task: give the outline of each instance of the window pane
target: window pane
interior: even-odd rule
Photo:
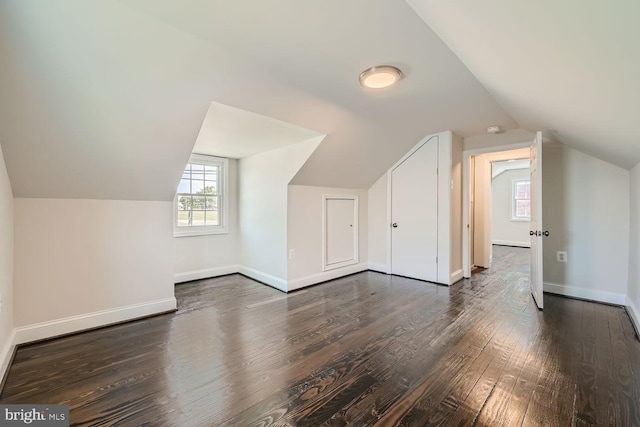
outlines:
[[[216,211],[206,211],[206,225],[219,225],[218,216],[218,212]]]
[[[529,218],[530,216],[530,200],[517,200],[516,203],[516,217],[519,218]]]
[[[197,210],[204,210],[205,208],[205,197],[203,196],[193,196],[192,199],[192,209]]]
[[[530,183],[527,181],[523,181],[519,182],[516,182],[516,193],[515,198],[518,199],[530,199]]]
[[[195,226],[204,226],[205,224],[205,211],[201,210],[196,210],[192,211],[192,225]]]
[[[206,210],[217,211],[217,206],[218,202],[217,197],[206,197]]]
[[[204,192],[204,181],[200,180],[195,180],[195,179],[191,181],[191,193],[194,194],[203,194]]]
[[[178,210],[181,211],[186,211],[191,209],[192,204],[192,200],[191,196],[179,196],[178,201]]]
[[[190,180],[186,179],[181,179],[177,192],[178,193],[190,193]]]
[[[206,179],[217,179],[218,173],[218,168],[216,167],[210,167],[205,170],[205,173],[207,177]]]
[[[180,227],[190,226],[189,220],[190,216],[190,211],[178,211],[178,219],[177,226]]]
[[[210,226],[222,226],[222,219],[218,210],[222,208],[221,182],[223,178],[219,175],[227,170],[218,163],[212,164],[201,164],[206,163],[210,160],[195,156],[191,159],[199,163],[190,163],[186,165],[177,189],[176,208],[176,226],[185,228],[193,226],[197,227]],[[217,163],[217,158],[211,160]]]
[[[209,194],[213,195],[217,194],[217,183],[214,181],[205,181],[204,185],[204,189],[203,193],[205,194]]]

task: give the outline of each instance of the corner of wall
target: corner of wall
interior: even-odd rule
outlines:
[[[14,325],[14,299],[13,295],[14,287],[14,219],[13,194],[1,146],[0,147],[0,216],[1,220],[0,225],[0,301],[0,356],[0,385],[6,373],[15,348],[14,339],[15,334]]]
[[[638,335],[640,339],[640,309],[636,305],[633,300],[627,297],[626,304],[626,309],[632,322],[637,335]]]
[[[640,332],[640,162],[629,172],[629,195],[630,209],[629,219],[630,223],[629,228],[629,252],[628,271],[627,298],[627,310],[636,328],[636,332]]]

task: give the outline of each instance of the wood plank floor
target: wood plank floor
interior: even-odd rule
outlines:
[[[1,403],[58,403],[71,405],[71,425],[248,426],[459,426],[580,426],[597,425],[640,426],[640,346],[624,309],[545,294],[545,311],[538,312],[528,291],[528,250],[495,246],[494,266],[449,288],[368,271],[287,295],[238,275],[177,285],[178,312],[18,348],[0,399]]]

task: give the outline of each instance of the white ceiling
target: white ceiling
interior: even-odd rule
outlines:
[[[640,160],[638,144],[640,89],[638,49],[633,49],[640,36],[637,24],[639,1],[621,0],[602,2],[573,0],[525,2],[494,0],[487,2],[409,0],[425,21],[406,3],[395,0],[328,0],[321,2],[278,0],[248,3],[216,0],[131,0],[92,2],[81,0],[22,1],[0,0],[0,140],[16,197],[46,197],[171,200],[181,172],[193,148],[212,101],[327,135],[293,180],[293,184],[366,188],[426,134],[450,129],[465,136],[482,135],[488,125],[498,124],[506,131],[519,128],[552,130],[557,139],[628,168]],[[396,87],[375,92],[358,86],[360,71],[379,63],[399,66],[407,76]]]
[[[501,0],[406,0],[432,29],[439,35],[519,125],[530,130],[544,130],[556,140],[623,167],[631,168],[640,161],[640,0],[547,0],[525,1]]]
[[[520,169],[529,169],[530,165],[530,159],[521,159],[517,160],[512,160],[499,161],[491,162],[492,170],[492,178],[495,178],[506,171]]]
[[[230,158],[240,158],[279,148],[321,136],[319,133],[275,119],[214,102],[212,102],[208,110],[193,148],[193,152]]]
[[[389,0],[364,0],[309,2],[278,0],[252,3],[204,0],[135,0],[88,2],[81,0],[55,0],[44,2],[0,0],[0,56],[4,68],[0,76],[0,136],[14,193],[18,197],[50,197],[170,200],[212,100],[328,135],[293,180],[297,184],[368,188],[388,167],[427,134],[450,129],[465,135],[481,134],[488,124],[498,124],[508,130],[517,126],[459,60],[404,2]],[[407,77],[395,88],[376,92],[359,87],[358,76],[363,69],[383,63],[399,66]]]

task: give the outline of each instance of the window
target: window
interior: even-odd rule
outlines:
[[[530,200],[530,180],[513,180],[512,205],[512,220],[517,221],[529,221],[531,209]]]
[[[227,196],[228,190],[228,159],[196,154],[192,155],[184,171],[175,198],[174,236],[187,236],[224,233],[228,232]]]

